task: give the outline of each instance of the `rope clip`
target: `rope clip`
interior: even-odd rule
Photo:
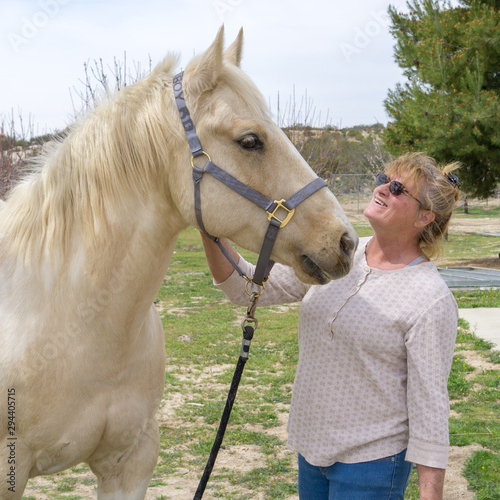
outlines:
[[[256,293],[258,292],[253,292],[250,298],[250,303],[247,309],[247,313],[241,324],[243,331],[245,331],[245,327],[249,324],[254,324],[253,328],[254,332],[257,329],[258,323],[257,319],[254,317],[257,304],[259,298],[261,294]]]

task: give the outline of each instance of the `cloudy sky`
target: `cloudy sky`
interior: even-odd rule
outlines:
[[[13,111],[17,121],[20,114],[25,124],[31,121],[36,135],[62,128],[72,120],[77,93],[83,91],[84,64],[102,60],[105,68],[112,67],[114,59],[123,60],[125,52],[130,73],[135,73],[134,64],[147,69],[150,59],[154,65],[170,51],[181,56],[180,67],[184,67],[194,54],[203,52],[214,39],[219,27],[224,23],[227,45],[233,41],[242,26],[245,34],[243,68],[259,87],[276,116],[279,93],[282,118],[290,118],[294,94],[297,120],[304,123],[305,101],[310,111],[309,122],[313,125],[355,126],[360,124],[387,123],[383,100],[396,83],[404,81],[401,71],[394,61],[394,40],[389,33],[387,10],[390,4],[403,8],[404,1],[358,0],[350,2],[329,0],[69,0],[1,0],[0,35],[0,119],[8,122]]]

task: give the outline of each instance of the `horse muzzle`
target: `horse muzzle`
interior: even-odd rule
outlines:
[[[317,253],[301,254],[299,257],[300,266],[302,271],[309,278],[306,280],[300,276],[299,277],[304,281],[315,284],[325,284],[332,280],[338,279],[348,274],[352,267],[354,259],[354,255],[357,248],[359,239],[354,230],[344,232],[337,243],[329,250],[323,249]]]

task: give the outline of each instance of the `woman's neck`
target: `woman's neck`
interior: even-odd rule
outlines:
[[[366,259],[369,266],[377,269],[386,270],[391,270],[403,268],[420,256],[425,257],[418,245],[417,241],[405,241],[400,238],[393,238],[387,239],[381,238],[376,235],[368,242],[365,252]]]

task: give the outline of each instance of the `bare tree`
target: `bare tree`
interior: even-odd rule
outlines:
[[[21,113],[19,110],[17,121],[14,116],[14,111],[12,110],[11,115],[8,119],[2,118],[0,122],[0,198],[4,199],[7,193],[26,170],[27,162],[27,158],[32,155],[28,149],[29,144],[29,140],[33,135],[33,125],[31,116],[30,115],[26,124]]]
[[[145,70],[140,62],[133,62],[133,72],[130,72],[127,65],[127,55],[125,51],[121,61],[115,57],[113,62],[113,66],[105,66],[102,59],[95,60],[91,63],[87,62],[84,63],[84,79],[78,79],[83,87],[74,87],[70,92],[74,117],[77,118],[94,109],[103,98],[108,97],[114,92],[134,83],[142,78],[152,70],[152,61],[149,55],[147,70]],[[73,92],[76,98],[73,97]]]

